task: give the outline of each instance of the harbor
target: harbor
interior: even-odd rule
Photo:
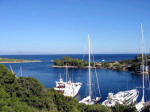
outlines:
[[[58,81],[60,77],[60,73],[61,75],[61,76],[64,80],[66,79],[65,70],[66,69],[60,68],[55,68],[49,67],[50,64],[54,64],[49,60],[54,60],[57,58],[61,58],[65,56],[66,55],[33,55],[32,54],[32,59],[41,60],[41,62],[37,63],[15,63],[11,64],[12,67],[14,71],[17,75],[19,77],[21,76],[20,71],[20,66],[22,66],[22,76],[25,77],[33,77],[37,79],[47,88],[51,88],[55,87],[55,81]],[[102,96],[101,101],[102,103],[107,97],[109,92],[118,93],[116,92],[128,90],[135,88],[137,88],[140,92],[139,97],[136,101],[140,101],[142,94],[142,88],[141,90],[142,84],[142,76],[140,75],[133,74],[129,72],[117,71],[102,69],[97,69],[99,82],[101,92]],[[68,71],[73,82],[78,82],[79,80],[82,84],[82,86],[77,97],[83,98],[87,95],[88,88],[87,84],[88,78],[88,69],[68,69]],[[126,55],[119,54],[113,55],[109,54],[102,54],[98,55],[95,55],[95,60],[100,60],[104,58],[104,56],[106,61],[111,59],[110,57],[115,57],[117,58],[112,58],[112,60],[117,60],[132,59],[137,55],[135,54],[124,54]],[[147,102],[150,100],[149,93],[150,92],[148,88],[150,87],[149,84],[150,86],[149,80],[150,80],[148,75],[146,75],[145,78],[145,95],[146,93],[145,101]],[[71,57],[75,57],[81,59],[83,58],[83,55],[68,55]],[[30,58],[31,56],[25,55],[24,54],[23,58],[26,59]],[[97,89],[96,92],[94,89],[93,94],[97,94],[98,93]],[[85,60],[88,60],[88,56],[87,54]],[[9,68],[9,64],[5,64],[8,68]],[[17,58],[18,56],[19,55],[15,56],[11,56]],[[92,69],[92,74],[94,74],[94,72]],[[7,54],[6,56],[2,56],[4,57],[8,57]],[[93,81],[95,80],[93,79],[92,79]],[[111,85],[110,83],[111,81]],[[119,82],[119,86],[118,84]]]

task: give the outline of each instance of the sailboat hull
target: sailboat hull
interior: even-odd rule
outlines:
[[[96,99],[91,99],[90,96],[86,96],[88,97],[84,98],[80,101],[79,102],[79,103],[89,105],[97,104],[100,100],[100,97],[96,97]]]

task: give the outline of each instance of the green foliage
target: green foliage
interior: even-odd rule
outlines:
[[[45,87],[40,84],[36,79],[32,78],[26,78],[20,77],[22,78],[16,78],[14,74],[10,73],[7,68],[6,69],[4,65],[0,65],[0,85],[2,89],[0,94],[2,97],[2,95],[6,97],[6,96],[8,97],[6,101],[3,97],[3,99],[1,99],[1,101],[5,101],[4,103],[5,105],[1,107],[5,109],[9,109],[18,108],[17,111],[17,112],[21,112],[22,111],[18,109],[20,108],[24,110],[33,110],[34,112],[35,108],[40,111],[41,110],[45,112],[46,111],[57,111],[57,109],[52,99],[52,98],[48,97],[50,96]],[[23,109],[25,108],[30,108],[28,109]],[[0,103],[0,104],[4,104],[3,103]],[[29,112],[31,111],[26,111]],[[7,105],[8,103],[8,107]],[[16,107],[13,107],[14,106]]]
[[[85,60],[81,60],[74,58],[76,59],[72,58],[68,57],[70,56],[66,56],[64,57],[60,60],[56,59],[55,61],[54,59],[54,63],[53,61],[54,65],[61,66],[67,66],[65,65],[70,66],[74,66],[78,68],[85,68],[83,67],[88,66],[88,62],[84,61]],[[90,64],[93,65],[93,63]]]
[[[27,104],[20,102],[18,98],[14,96],[12,97],[11,97],[7,94],[3,88],[0,88],[0,111],[3,112],[38,112],[38,110],[32,107],[29,107]]]
[[[107,68],[108,67],[110,66],[108,62],[104,62],[103,64],[102,62],[102,66]]]
[[[122,66],[118,64],[115,64],[113,65],[117,71],[120,71],[124,68]]]
[[[97,105],[90,105],[86,107],[88,108],[84,111],[89,112],[111,112],[111,109],[110,108],[106,108],[106,107],[100,104],[95,104]]]
[[[59,112],[73,112],[78,111],[77,106],[78,108],[79,103],[78,105],[78,101],[73,98],[69,97],[64,97],[63,95],[59,94],[53,89],[49,89],[49,93],[51,93],[51,95],[55,104],[57,105],[57,108]]]
[[[129,71],[136,72],[140,70],[140,67],[142,59],[142,55],[140,54],[138,55],[133,59],[119,61],[120,64],[122,64],[126,65],[127,70]],[[144,55],[144,60],[146,61],[144,61],[146,65],[150,66],[150,55],[148,54],[146,55]]]
[[[37,62],[39,60],[28,60],[16,59],[3,58],[0,58],[0,62],[10,62],[8,63],[13,62]]]
[[[137,112],[136,108],[132,105],[128,106],[119,104],[118,103],[115,105],[116,106],[112,108],[112,111],[115,112]]]

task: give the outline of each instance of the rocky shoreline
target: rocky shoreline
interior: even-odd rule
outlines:
[[[99,62],[95,63],[95,67],[91,67],[93,70],[93,68],[100,69],[112,70],[117,71],[132,72],[130,73],[139,74],[140,76],[141,72],[140,69],[135,70],[133,69],[132,68],[132,64],[120,64],[120,62],[118,61],[114,61],[116,62],[104,62],[106,63]],[[76,66],[67,66],[67,68],[78,69],[88,69],[88,66],[87,66],[80,68]],[[66,68],[66,66],[51,65],[50,67],[57,68]],[[149,74],[149,72],[145,72],[145,74]]]

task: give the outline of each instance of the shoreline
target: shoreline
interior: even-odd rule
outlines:
[[[75,66],[67,66],[67,68],[82,69],[88,69],[88,66],[82,67],[82,68]],[[51,65],[48,67],[59,68],[66,68],[66,66],[59,66],[55,65]],[[90,68],[94,68],[96,67],[92,67]]]
[[[41,61],[25,61],[23,62],[0,62],[0,64],[11,63],[34,63],[43,62]]]
[[[66,68],[66,66],[59,66],[55,65],[51,65],[48,67],[59,68]],[[80,67],[74,66],[67,66],[67,68],[71,68],[78,69]],[[83,67],[86,68],[88,67]]]
[[[139,75],[142,75],[142,73],[137,72],[128,70],[119,70],[111,68],[107,68],[98,66],[99,67],[96,67],[96,69],[111,70],[119,72],[128,72]],[[78,69],[88,69],[88,66],[80,68],[75,66],[67,66],[67,68]],[[66,68],[66,66],[59,66],[55,65],[51,65],[48,67],[57,68]],[[146,73],[143,73],[146,75],[150,74],[145,72]],[[91,69],[94,69],[95,67],[91,67]]]

